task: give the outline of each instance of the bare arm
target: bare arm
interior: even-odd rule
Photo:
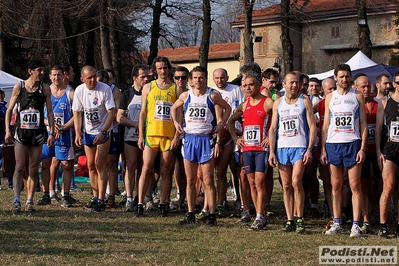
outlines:
[[[239,148],[242,148],[243,144],[243,143],[242,139],[239,138],[236,133],[235,122],[239,120],[243,114],[244,104],[246,103],[242,103],[236,108],[229,120],[227,126],[227,128],[233,140]]]
[[[177,132],[180,134],[181,133],[183,133],[182,122],[183,113],[183,109],[181,108],[184,104],[184,102],[187,98],[187,92],[183,92],[173,105],[171,111],[172,118]]]
[[[271,124],[269,130],[269,164],[273,167],[277,166],[277,161],[275,153],[276,142],[278,121],[278,106],[282,98],[280,98],[274,102],[272,112],[272,117]]]
[[[21,88],[21,83],[18,83],[14,85],[14,86],[10,100],[9,105],[6,112],[5,119],[5,143],[7,144],[11,144],[12,142],[12,138],[10,128],[11,119],[13,110],[17,102],[18,96],[20,94]]]
[[[364,100],[364,96],[360,92],[356,92],[356,97],[359,103],[359,111],[360,115],[359,119],[360,125],[361,147],[361,148],[357,155],[356,160],[358,164],[363,163],[365,159],[366,155],[365,153],[367,142],[368,135],[367,122],[366,114],[364,106],[365,105]]]
[[[321,131],[321,154],[320,159],[321,163],[325,165],[328,163],[327,158],[326,151],[325,147],[327,138],[328,130],[330,123],[330,118],[329,114],[330,110],[329,109],[329,105],[331,100],[332,94],[328,94],[326,97],[325,101],[325,105],[324,120],[323,125]]]
[[[385,107],[387,103],[387,98],[386,96],[382,98],[378,104],[377,114],[376,119],[376,124],[375,143],[376,151],[378,163],[381,170],[382,170],[382,164],[385,160],[381,150],[381,141],[383,137],[382,134],[382,130],[384,122]]]
[[[138,147],[143,150],[145,148],[144,147],[145,127],[147,115],[147,108],[146,106],[147,96],[149,92],[150,88],[150,84],[145,84],[142,91],[142,100],[140,113],[139,120],[139,132]]]
[[[309,141],[307,149],[303,159],[305,165],[312,161],[312,153],[316,137],[316,125],[314,117],[314,111],[313,107],[308,99],[304,98],[304,105],[306,109],[306,116],[309,129]]]

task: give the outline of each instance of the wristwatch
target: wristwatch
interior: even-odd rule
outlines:
[[[56,133],[54,132],[53,131],[50,135],[54,137],[56,137]]]
[[[108,133],[109,132],[105,130],[101,130],[101,133],[105,135],[105,137]]]

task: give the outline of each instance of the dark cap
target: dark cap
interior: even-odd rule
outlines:
[[[1,87],[0,89],[0,93],[5,93],[3,89]]]
[[[26,65],[27,69],[32,69],[32,70],[37,68],[44,67],[44,65],[42,61],[40,60],[30,60]]]

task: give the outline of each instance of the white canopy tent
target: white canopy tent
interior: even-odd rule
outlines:
[[[367,57],[363,52],[359,51],[353,56],[353,57],[346,62],[351,68],[352,72],[354,70],[361,69],[374,66],[378,64],[376,63]],[[322,80],[326,78],[331,77],[334,75],[334,69],[331,70],[326,72],[325,72],[317,74],[310,74],[309,77],[314,77],[320,79],[318,80]]]
[[[8,102],[10,98],[12,90],[15,84],[23,80],[21,79],[16,77],[1,70],[0,71],[0,87],[3,91],[4,90],[6,96],[4,100]]]

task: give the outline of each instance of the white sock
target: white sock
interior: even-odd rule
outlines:
[[[54,196],[55,194],[55,190],[50,190],[49,193],[50,198]]]

